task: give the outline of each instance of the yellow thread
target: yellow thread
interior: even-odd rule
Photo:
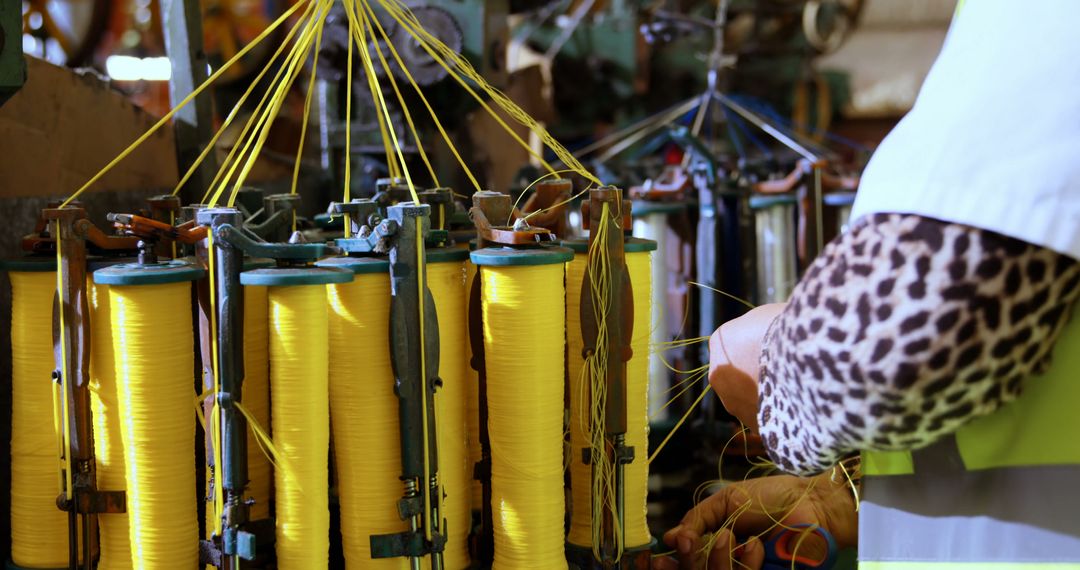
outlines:
[[[86,182],[75,192],[62,203],[60,207],[66,206],[88,188],[95,183],[160,128],[169,122],[175,114],[189,103],[230,68],[237,61],[253,49],[264,39],[271,34],[309,0],[301,0],[287,10],[255,38],[241,49],[189,95],[166,114],[162,118]]]
[[[210,153],[216,149],[217,142],[239,114],[248,98],[268,71],[275,67],[275,63],[290,43],[293,36],[300,27],[300,22],[291,27],[275,52],[261,71],[252,80],[249,86],[237,101],[228,115],[192,164],[174,188],[171,194],[177,195]],[[308,17],[315,4],[311,2],[299,18],[301,22]],[[202,201],[206,200],[208,194],[204,194]],[[207,193],[212,189],[212,185],[206,189]]]
[[[56,508],[58,461],[56,451],[59,439],[53,425],[53,383],[50,379],[53,368],[52,311],[55,286],[53,272],[23,272],[13,271],[9,273],[12,290],[11,351],[12,360],[11,503],[11,556],[16,565],[27,568],[45,568],[66,567],[68,563],[67,515]]]
[[[97,481],[99,490],[122,491],[126,489],[126,476],[124,452],[121,432],[109,300],[108,285],[92,284],[92,279],[88,279],[88,300],[91,311],[92,343],[90,366],[90,386],[93,421]],[[100,554],[98,570],[122,570],[132,568],[128,518],[128,513],[103,513],[98,515]]]
[[[477,273],[477,267],[468,259],[465,263],[465,282],[464,301],[466,309],[466,349],[469,360],[467,375],[468,380],[467,395],[467,419],[470,479],[473,468],[482,458],[482,452],[479,433],[479,383],[477,371],[472,368],[472,360],[474,356],[472,351],[471,336],[472,332],[469,326],[468,309],[471,298],[471,293]],[[471,479],[472,506],[476,510],[480,510],[483,504],[483,486],[479,480]]]
[[[401,461],[398,402],[394,392],[394,378],[387,344],[390,315],[390,281],[387,273],[357,274],[353,283],[328,285],[331,416],[335,444],[334,453],[341,510],[341,527],[344,555],[349,567],[403,570],[409,566],[405,558],[371,560],[369,535],[402,532],[409,528],[398,514],[397,503],[403,489],[400,479]]]
[[[343,202],[348,203],[351,197],[351,165],[352,161],[351,140],[352,98],[352,89],[353,55],[354,37],[352,33],[348,34],[347,49],[346,82],[346,116],[344,166],[344,177]],[[352,233],[351,217],[347,212],[344,216],[344,225],[343,234],[345,238],[350,238]]]
[[[382,94],[375,81],[376,72],[367,49],[360,50],[365,69],[371,83],[373,93],[377,100],[376,108],[382,115],[389,126],[393,124],[388,107]],[[367,38],[366,27],[363,23],[367,16],[365,12],[355,13],[356,5],[352,2],[345,2],[346,12],[349,19],[351,33],[355,35],[359,45],[367,45]],[[396,133],[391,127],[387,129],[396,156],[401,169],[400,173],[404,176],[414,203],[419,204],[420,202],[402,152]]]
[[[208,276],[210,307],[211,367],[214,397],[211,409],[209,440],[214,460],[215,473],[212,479],[213,487],[212,492],[213,502],[212,535],[222,536],[224,502],[223,479],[223,462],[222,435],[220,425],[220,408],[217,401],[217,396],[220,392],[219,331],[217,325],[216,266],[216,254],[212,230],[207,236]]]
[[[67,359],[67,333],[65,323],[65,311],[62,250],[63,251],[61,232],[56,230],[56,270],[55,274],[56,284],[57,319],[59,330],[60,360],[60,371],[61,383],[54,391],[54,398],[59,398],[60,406],[61,428],[60,449],[62,461],[63,477],[63,492],[67,500],[71,500],[73,496],[72,469],[71,459],[70,418],[66,384],[71,377]]]
[[[397,51],[368,2],[364,2],[363,6],[369,14],[369,19],[375,25],[386,44],[391,54],[401,70],[405,73],[406,77],[427,110],[442,138],[468,178],[476,190],[480,191],[481,187],[444,128],[427,98],[407,67],[401,59]]]
[[[444,555],[445,568],[462,569],[469,567],[468,546],[467,542],[471,521],[471,501],[470,486],[472,470],[468,463],[466,420],[466,399],[469,392],[466,383],[471,382],[466,354],[467,337],[461,336],[466,327],[464,272],[462,262],[444,262],[428,264],[428,283],[437,311],[440,346],[439,373],[444,385],[436,395],[440,472],[446,497],[444,502],[448,541]]]
[[[195,417],[191,410],[193,364],[189,282],[149,286],[109,286],[110,317],[127,485],[127,501],[132,564],[139,568],[192,568],[197,564],[198,556],[194,461],[191,448]]]
[[[275,470],[277,559],[281,570],[314,570],[327,568],[329,547],[329,513],[326,486],[328,475],[329,426],[327,328],[327,308],[326,289],[321,286],[272,286],[268,292],[270,337],[269,347],[272,418],[274,439],[279,451],[295,473],[295,478],[290,478],[280,469]]]
[[[305,98],[303,116],[296,160],[295,160],[290,193],[296,194],[301,161],[304,149],[304,145],[309,121],[311,102],[312,96],[316,88],[316,81],[318,66],[318,60],[321,49],[323,29],[321,25],[316,32],[315,49],[307,91]],[[351,49],[349,55],[350,61],[349,72],[351,76]],[[294,217],[293,231],[296,231],[295,221]],[[351,78],[349,84],[351,90]]]
[[[267,287],[247,286],[243,288],[244,304],[243,341],[244,347],[244,378],[242,402],[258,427],[270,425],[269,371],[268,348],[268,310]],[[252,520],[268,519],[273,475],[269,458],[260,449],[261,445],[253,427],[247,438],[248,480],[247,495],[254,499],[255,503],[250,510]]]
[[[429,173],[435,187],[441,187],[437,176],[423,147],[423,142],[418,133],[408,108],[395,80],[393,71],[385,59],[379,41],[374,41],[369,45],[374,45],[376,54],[381,64],[383,70],[394,92],[400,108],[417,146],[419,156]],[[366,30],[365,34],[374,39],[378,39],[371,22],[375,15],[369,16],[366,9],[362,20]],[[392,42],[387,42],[387,46],[392,46]],[[406,69],[403,65],[401,69]]]
[[[492,499],[495,569],[546,568],[563,569],[567,568],[563,543],[564,496],[563,491],[563,432],[564,318],[561,311],[552,312],[551,308],[563,306],[565,297],[563,265],[487,267],[479,269],[483,285],[482,305],[487,378],[488,422],[492,455]]]
[[[430,431],[429,422],[436,420],[428,416],[428,400],[425,325],[425,302],[426,298],[425,283],[426,267],[424,253],[423,229],[421,223],[415,223],[415,234],[417,254],[418,324],[420,351],[419,349],[420,377],[424,385],[421,390],[422,431],[424,435],[423,456],[423,471],[425,479],[432,470],[430,454],[430,446],[427,442],[427,435]],[[431,542],[433,521],[429,520],[432,507],[431,486],[423,478],[420,482],[425,509],[423,516],[425,538]],[[440,504],[442,491],[437,469],[432,475],[439,483],[437,495],[434,500],[436,512],[441,514],[441,508]]]
[[[651,334],[647,318],[651,313],[651,252],[636,252],[626,254],[626,263],[632,285],[635,322],[631,343],[633,355],[627,366],[627,424],[626,445],[634,447],[635,459],[625,467],[625,540],[628,547],[634,548],[648,545],[651,539],[646,517],[647,511],[648,477],[648,417],[649,373],[648,346]]]

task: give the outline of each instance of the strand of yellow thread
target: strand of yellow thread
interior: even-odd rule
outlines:
[[[435,187],[441,186],[435,171],[424,149],[423,142],[417,131],[410,112],[398,87],[393,71],[385,59],[378,41],[370,42],[374,47],[383,70],[391,86],[403,115],[417,145],[418,153],[430,176]],[[366,29],[366,35],[374,39],[378,39],[371,21],[375,16],[369,16],[366,9],[362,9],[363,16],[362,21]],[[390,41],[386,45],[393,45]]]
[[[239,114],[245,103],[267,72],[274,67],[277,60],[289,44],[293,36],[300,27],[300,23],[308,17],[315,4],[310,2],[296,25],[292,26],[262,70],[258,73],[238,100],[224,120],[222,124],[216,131],[195,160],[181,178],[172,191],[171,195],[177,195],[198,169],[209,154],[216,149],[218,141]],[[210,184],[199,203],[203,203],[208,197],[214,184]]]
[[[244,346],[244,379],[242,399],[243,405],[260,426],[270,426],[269,362],[268,357],[268,311],[267,288],[260,286],[245,286],[243,290],[244,302],[243,336]],[[270,460],[264,452],[253,430],[249,430],[247,440],[248,480],[247,495],[256,500],[250,511],[251,520],[269,519],[269,505],[271,496],[273,472]]]
[[[379,88],[376,77],[365,68],[365,74],[377,120],[383,145],[389,172],[391,178],[401,177],[401,168],[395,159],[394,148],[390,134],[392,130],[392,122],[388,123],[389,118],[380,111]],[[354,19],[352,12],[354,0],[343,1],[346,11],[349,16],[350,36],[356,35]],[[358,45],[367,45],[361,39]],[[367,49],[361,50],[366,55]]]
[[[121,430],[115,362],[108,289],[107,285],[92,283],[92,279],[88,279],[88,300],[91,312],[91,328],[92,348],[90,358],[90,387],[97,482],[99,490],[124,491],[126,487],[125,461]],[[128,513],[103,513],[98,515],[100,554],[97,569],[102,570],[124,570],[132,568]]]
[[[444,554],[445,567],[452,569],[463,569],[469,566],[468,546],[467,542],[471,521],[471,495],[470,491],[471,471],[468,461],[465,411],[469,378],[465,344],[469,339],[463,336],[466,320],[464,297],[464,267],[461,261],[431,263],[427,265],[428,283],[437,311],[440,343],[439,374],[444,384],[436,396],[440,473],[446,497],[444,501],[448,540]]]
[[[302,62],[307,60],[307,56],[313,46],[315,30],[321,28],[333,0],[321,0],[315,19],[309,22],[299,38],[297,45],[293,49],[296,56],[290,64],[284,80],[277,86],[270,104],[265,111],[255,131],[257,135],[250,138],[245,144],[245,149],[251,145],[251,151],[248,155],[243,167],[233,183],[233,187],[228,204],[231,208],[236,195],[253,167],[269,134],[270,126],[276,117],[287,95],[289,89],[299,74]],[[216,204],[223,186],[211,201],[211,206]]]
[[[423,229],[421,223],[415,223],[415,242],[417,246],[417,292],[419,345],[420,377],[425,382],[421,391],[422,429],[421,433],[424,434],[423,457],[423,472],[426,478],[432,471],[430,452],[430,447],[427,443],[427,435],[430,431],[430,425],[435,419],[428,416],[428,402],[426,348],[425,328],[426,304],[426,266],[424,252]],[[421,480],[420,484],[422,491],[425,510],[423,516],[425,538],[430,542],[433,536],[433,525],[438,524],[441,528],[441,521],[435,522],[431,520],[432,507],[431,486],[428,481]],[[438,469],[431,476],[437,483],[437,492],[434,501],[435,512],[441,516],[441,500],[442,490]]]
[[[483,286],[482,306],[486,363],[488,424],[492,456],[491,480],[494,542],[494,569],[566,569],[563,539],[564,502],[563,485],[563,428],[564,320],[561,308],[565,301],[563,264],[535,266],[484,266],[479,269]]]
[[[191,411],[193,364],[189,282],[162,285],[130,286],[109,286],[109,297],[113,347],[125,459],[129,529],[133,566],[144,569],[192,568],[197,564],[198,554],[194,463],[191,444],[195,418]]]
[[[53,383],[50,379],[53,368],[51,318],[55,289],[53,272],[23,272],[13,271],[9,273],[12,290],[11,351],[12,359],[11,504],[11,557],[15,564],[25,568],[54,568],[68,564],[67,515],[56,508],[58,461],[56,453],[58,437],[53,428]]]
[[[373,93],[377,100],[376,110],[382,114],[387,124],[392,126],[392,120],[389,113],[389,108],[381,91],[375,81],[376,72],[367,49],[362,49],[360,52],[365,69],[368,74],[370,83]],[[366,26],[361,23],[366,14],[355,14],[355,2],[344,2],[349,21],[350,32],[356,36],[358,45],[367,46]],[[391,128],[387,130],[391,138],[396,156],[401,169],[401,173],[405,178],[414,202],[419,204],[420,202],[402,152],[402,148],[395,131]]]
[[[244,46],[229,60],[211,74],[208,79],[198,86],[194,91],[167,113],[162,118],[86,182],[62,203],[61,207],[66,206],[88,188],[94,184],[147,139],[163,126],[169,123],[173,116],[193,100],[222,75],[230,69],[234,63],[244,56],[275,30],[309,0],[301,0],[287,10],[249,43]]]
[[[348,203],[351,197],[351,169],[352,159],[351,146],[352,92],[353,52],[354,38],[352,33],[348,34],[347,49],[346,82],[346,116],[344,166],[344,179],[343,202]],[[344,238],[350,238],[352,233],[351,217],[347,212],[344,216]]]
[[[380,0],[382,6],[413,38],[432,58],[438,64],[445,69],[452,78],[483,107],[488,114],[524,149],[541,163],[543,167],[549,171],[554,171],[553,167],[525,141],[511,129],[501,117],[468,84],[468,82],[456,73],[452,67],[461,67],[461,63],[466,62],[436,38],[426,31],[407,7]],[[489,86],[483,78],[476,74],[476,83],[486,90]],[[436,49],[444,54],[445,58],[437,54]],[[455,65],[446,64],[446,59],[452,61]],[[590,178],[595,178],[590,174],[586,175]]]
[[[329,436],[327,299],[325,286],[272,286],[268,290],[270,338],[269,342],[272,425],[275,445],[294,471],[296,478],[288,477],[282,469],[275,470],[277,560],[280,570],[315,570],[327,568],[329,547],[329,517],[327,489]]]
[[[70,419],[67,394],[67,383],[71,377],[67,359],[67,341],[63,295],[64,287],[63,277],[62,238],[59,231],[56,231],[56,267],[55,276],[56,284],[57,306],[56,316],[59,329],[60,361],[60,371],[61,383],[54,392],[55,397],[60,398],[61,424],[60,450],[63,459],[64,487],[64,494],[66,499],[71,500],[73,495],[70,430]]]
[[[279,65],[276,62],[298,30],[307,22],[316,6],[316,2],[309,2],[308,7],[299,18],[296,24],[292,26],[284,39],[266,65],[251,83],[221,127],[218,128],[211,140],[174,190],[174,194],[179,192],[180,188],[195,171],[208,154],[216,149],[217,141],[226,131],[231,122],[238,116],[243,104],[258,85],[268,70],[276,68],[275,73],[269,84],[273,85],[277,83],[286,69],[289,61],[293,56],[293,50],[289,51],[284,63]],[[202,196],[199,203],[207,203],[227,168],[231,163],[242,145],[238,142],[233,144],[215,175]],[[273,90],[266,89],[236,140],[238,141],[246,140],[247,134],[257,121]]]
[[[395,61],[413,87],[417,95],[427,110],[443,140],[476,190],[480,191],[481,187],[472,172],[449,136],[421,88],[403,62],[385,30],[376,16],[369,2],[364,2],[363,6],[368,13],[369,20],[374,23]]]
[[[216,189],[209,202],[211,206],[216,205],[226,187],[233,183],[233,189],[226,204],[232,206],[235,195],[246,178],[248,172],[257,159],[266,135],[284,100],[289,89],[300,72],[300,61],[306,61],[307,53],[312,47],[314,30],[321,25],[329,8],[325,0],[320,0],[311,18],[300,23],[302,31],[281,69],[275,76],[275,82],[271,82],[264,97],[266,104],[254,114],[245,127],[245,132],[250,131],[250,135],[239,139],[227,158],[228,168],[224,165],[215,178]],[[240,173],[235,171],[243,163]]]
[[[301,131],[297,149],[297,156],[294,165],[290,194],[296,194],[301,161],[303,154],[310,114],[311,102],[313,94],[316,89],[316,81],[319,55],[321,50],[323,28],[321,27],[317,30],[315,43],[316,47],[313,58],[307,91],[305,97],[304,108],[301,125]],[[293,229],[295,232],[295,225]]]
[[[587,179],[597,184],[603,184],[598,178],[583,167],[578,160],[537,122],[502,92],[490,85],[472,66],[469,62],[425,30],[422,27],[408,7],[398,0],[379,0],[385,9],[400,22],[404,19],[410,20],[414,27],[406,27],[414,37],[421,35],[425,39],[417,41],[429,54],[433,53],[426,45],[425,40],[442,52],[444,58],[432,57],[445,69],[488,111],[491,116],[531,154],[538,159],[545,168],[550,171],[555,169],[535,152],[532,148],[513,133],[501,118],[496,115],[466,83],[449,68],[456,67],[472,82],[479,86],[505,112],[518,122],[540,137],[544,144],[554,152],[564,164],[573,169]],[[453,63],[453,67],[446,64],[447,60]]]
[[[216,473],[212,479],[213,487],[213,505],[212,534],[220,536],[222,529],[224,509],[222,434],[220,424],[220,407],[217,401],[221,389],[220,385],[219,338],[217,323],[216,266],[216,254],[212,230],[207,236],[208,275],[210,307],[211,364],[214,396],[211,411],[209,435]]]
[[[608,204],[604,202],[598,227],[594,231],[594,238],[589,245],[587,271],[592,302],[591,312],[597,327],[594,351],[585,361],[586,386],[588,391],[586,432],[588,445],[591,453],[591,478],[592,544],[594,555],[599,559],[604,538],[600,521],[605,509],[615,510],[614,466],[609,457],[606,436],[606,423],[608,355],[608,314],[613,298],[613,270],[605,243],[613,229]],[[617,560],[623,550],[622,531],[616,518],[614,546]]]
[[[348,568],[392,569],[403,570],[409,566],[405,558],[371,560],[370,535],[404,532],[408,527],[398,514],[397,502],[403,492],[400,480],[401,462],[398,402],[394,392],[394,377],[386,340],[389,333],[391,291],[389,275],[385,273],[357,274],[353,283],[328,285],[329,323],[331,419],[335,444],[334,453],[341,513],[341,529],[344,554]]]
[[[273,87],[279,83],[290,67],[290,63],[297,57],[301,50],[299,46],[302,33],[297,43],[291,45],[288,53],[281,64],[276,66],[277,70],[252,113],[222,163],[201,199],[201,203],[208,203],[215,194],[220,195],[223,186],[227,185],[235,170],[236,166],[247,149],[246,143],[249,139],[248,133],[254,128],[261,124],[261,120],[275,91]],[[308,7],[289,32],[289,38],[299,30],[305,30],[309,29],[310,22],[320,14],[317,9],[322,3],[314,2],[309,2]],[[248,90],[253,90],[258,83],[253,81]],[[283,42],[279,47],[279,51],[285,48],[287,44]],[[218,130],[219,135],[224,132],[224,127]]]
[[[471,367],[474,356],[472,351],[470,321],[466,316],[465,328],[466,334],[466,353],[469,359],[467,397],[467,421],[470,474],[474,465],[481,461],[482,455],[479,432],[479,383],[477,371]],[[471,291],[477,276],[477,267],[469,259],[465,263],[465,270],[466,278],[464,296],[466,311],[471,301]],[[473,508],[479,511],[483,504],[483,486],[480,480],[472,479],[471,483]]]

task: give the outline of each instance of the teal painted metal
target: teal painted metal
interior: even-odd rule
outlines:
[[[206,274],[205,270],[186,261],[178,260],[173,260],[154,264],[148,264],[128,263],[115,265],[98,270],[93,273],[94,282],[98,284],[129,286],[156,285],[192,281],[202,278]]]
[[[3,259],[0,259],[0,271],[13,272],[47,272],[56,270],[56,256],[27,256]]]
[[[469,251],[463,248],[455,247],[443,247],[441,248],[432,248],[426,250],[427,260],[430,263],[455,262],[460,262],[469,258]]]
[[[351,271],[355,274],[388,273],[390,265],[388,260],[384,257],[335,257],[321,260],[315,264],[317,267],[341,269]]]
[[[779,205],[788,205],[795,204],[797,200],[795,195],[791,194],[780,194],[776,195],[754,195],[749,198],[749,205],[751,209],[756,210]]]
[[[240,281],[242,285],[270,286],[286,286],[319,285],[338,283],[347,283],[353,281],[354,277],[353,271],[328,267],[275,267],[245,271],[240,274]]]
[[[551,246],[537,248],[519,249],[507,247],[488,247],[471,252],[470,259],[476,266],[533,266],[565,263],[573,260],[573,251],[564,247]]]

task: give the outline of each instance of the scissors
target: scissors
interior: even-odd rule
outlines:
[[[816,525],[800,524],[786,528],[770,537],[764,544],[766,554],[762,570],[830,570],[836,562],[838,550],[835,540],[827,530]],[[822,558],[818,548],[809,548],[810,543],[817,542],[812,536],[802,537],[808,532],[823,540],[827,548]]]

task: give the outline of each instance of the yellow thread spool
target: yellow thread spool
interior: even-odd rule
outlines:
[[[92,339],[90,365],[90,386],[93,421],[97,484],[99,489],[114,491],[126,490],[126,471],[119,408],[108,285],[90,283],[88,287],[88,299],[91,310]],[[100,554],[97,569],[102,570],[124,570],[132,568],[128,513],[103,513],[98,515],[99,541]]]
[[[463,570],[469,566],[468,539],[471,523],[471,491],[472,471],[469,461],[467,444],[466,401],[470,392],[468,384],[472,382],[467,356],[466,315],[464,300],[465,270],[462,262],[468,251],[428,249],[427,279],[437,312],[440,340],[439,376],[444,384],[436,394],[436,405],[439,452],[439,470],[446,498],[443,502],[444,516],[447,522],[446,532],[448,541],[444,553],[444,565],[450,570]]]
[[[330,414],[335,443],[334,451],[341,516],[341,529],[344,554],[348,568],[407,569],[408,561],[404,558],[371,560],[370,535],[404,532],[409,526],[398,515],[397,503],[402,495],[398,400],[394,392],[394,379],[388,347],[391,292],[387,261],[374,259],[338,259],[319,263],[352,269],[357,273],[353,283],[327,285],[329,306],[330,388]]]
[[[489,248],[473,252],[472,261],[481,267],[488,424],[492,455],[492,501],[495,569],[543,568],[567,569],[563,543],[564,507],[563,475],[564,315],[564,264],[572,254],[567,250],[510,250]]]
[[[624,515],[626,548],[635,548],[648,545],[651,540],[646,518],[648,471],[648,392],[649,373],[648,361],[651,327],[648,320],[651,304],[651,249],[655,248],[654,242],[643,240],[630,240],[626,245],[626,262],[633,290],[634,327],[631,345],[633,356],[627,365],[627,424],[626,445],[635,448],[635,460],[625,467]],[[580,325],[580,292],[587,266],[586,242],[581,241],[568,244],[581,252],[567,265],[567,356],[569,385],[570,425],[571,520],[568,541],[572,544],[585,547],[592,546],[592,500],[591,467],[581,462],[581,449],[587,447],[588,408],[584,406],[584,391],[582,372],[584,361],[582,357],[583,340]]]
[[[466,311],[464,327],[466,337],[467,373],[468,380],[466,409],[468,437],[469,469],[473,509],[479,510],[483,503],[483,487],[480,481],[472,478],[474,467],[482,458],[482,452],[479,434],[479,391],[478,372],[472,368],[473,353],[471,346],[471,336],[472,332],[469,328],[468,315],[468,309],[471,297],[471,292],[477,272],[477,267],[468,259],[465,263],[466,278],[464,295]]]
[[[249,286],[243,289],[244,303],[244,378],[242,404],[264,429],[270,427],[269,361],[268,354],[269,340],[267,287]],[[247,495],[256,500],[250,511],[251,520],[268,519],[272,486],[273,470],[272,465],[250,429],[247,438],[248,478]]]
[[[12,290],[11,346],[12,366],[11,497],[11,556],[14,563],[25,568],[45,568],[66,567],[68,563],[67,515],[56,507],[58,492],[58,443],[53,423],[53,386],[51,375],[54,368],[52,329],[53,298],[56,292],[56,276],[54,271],[22,271],[12,270],[9,274]],[[42,263],[42,269],[54,268],[52,264]]]
[[[173,269],[145,270],[123,266],[115,266],[94,272],[95,283],[109,285],[109,308],[126,474],[127,506],[133,567],[153,569],[193,568],[198,562],[197,520],[194,461],[191,455],[195,420],[192,408],[193,355],[189,281],[202,272],[178,263],[175,267],[180,282],[139,285],[147,274],[167,273]]]
[[[276,547],[278,568],[282,570],[317,570],[328,566],[329,544],[328,471],[329,429],[327,326],[327,305],[326,288],[314,285],[274,285],[268,290],[270,336],[269,340],[272,423],[274,442],[289,469],[275,469],[276,525]]]

